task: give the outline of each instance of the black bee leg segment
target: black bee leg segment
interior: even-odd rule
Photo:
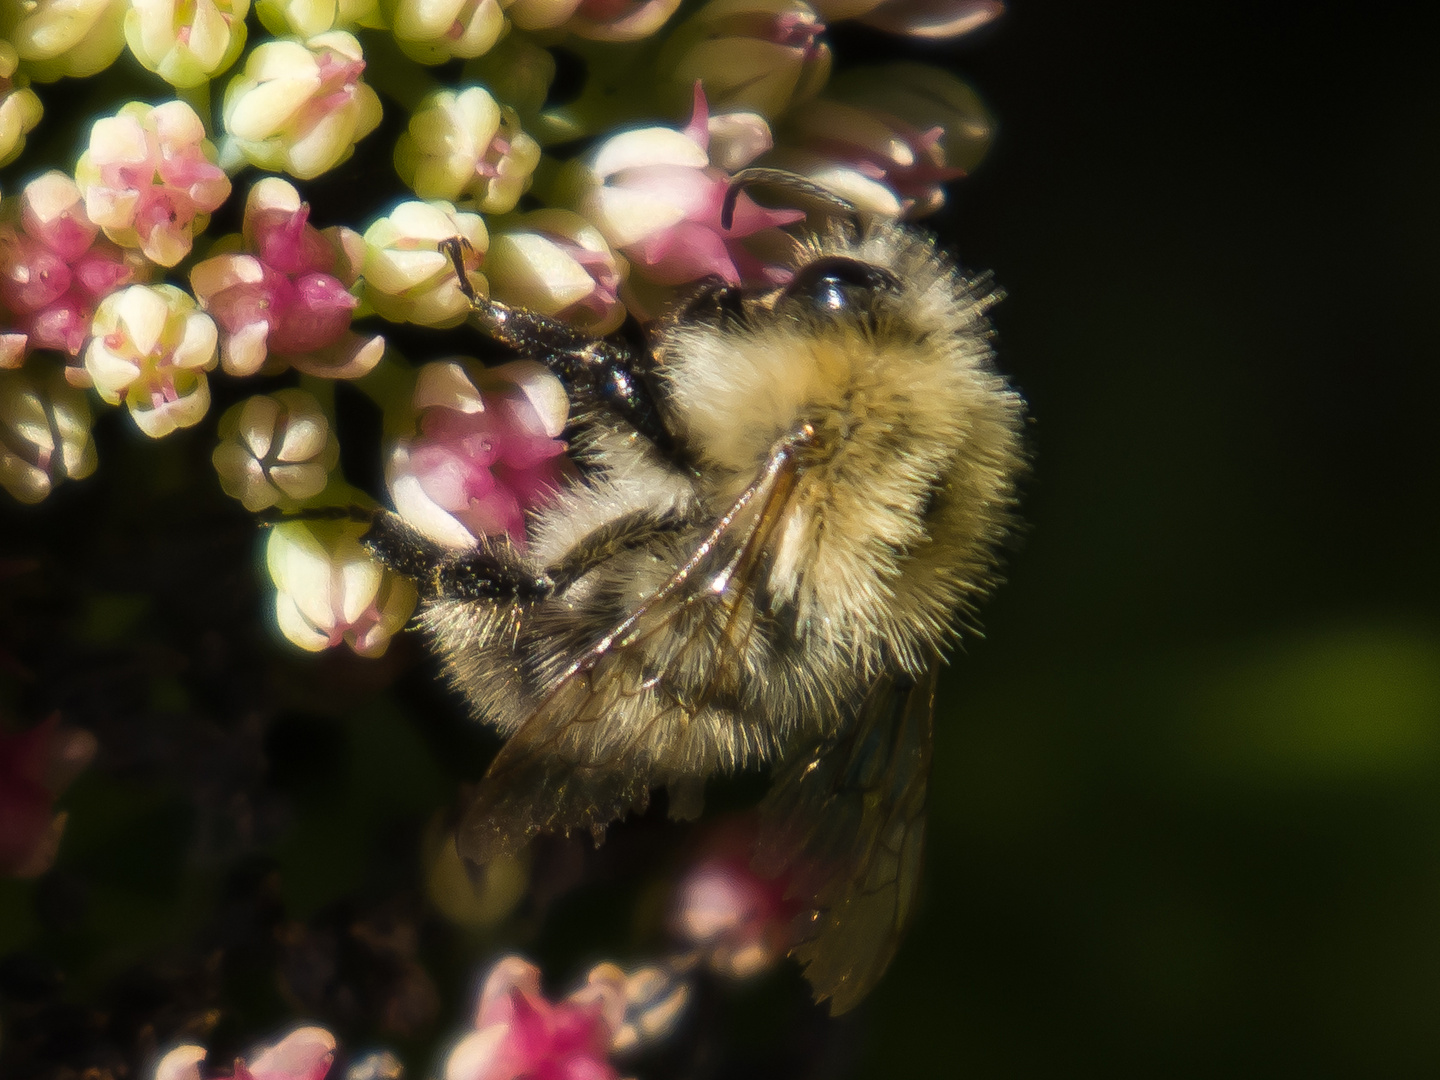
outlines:
[[[529,572],[514,559],[506,557],[509,548],[477,549],[456,551],[430,540],[391,511],[379,511],[360,542],[386,567],[414,581],[424,599],[542,599],[554,590],[550,577]]]
[[[361,538],[361,544],[384,566],[415,581],[423,594],[427,594],[427,586],[433,586],[438,568],[453,556],[451,551],[420,533],[392,511],[378,511],[370,528]]]

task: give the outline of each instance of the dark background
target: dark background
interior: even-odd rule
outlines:
[[[862,1009],[830,1027],[787,969],[757,987],[704,991],[676,1048],[632,1068],[637,1075],[930,1077],[1433,1076],[1440,1057],[1440,460],[1436,315],[1440,20],[1423,5],[1081,3],[1017,4],[995,27],[927,55],[971,80],[998,118],[995,148],[934,225],[970,266],[992,269],[1008,297],[997,310],[1002,365],[1031,402],[1034,466],[1007,582],[941,685],[927,875],[919,919],[885,981]],[[0,882],[0,1007],[6,1014],[5,1080],[143,1053],[146,1039],[218,1009],[206,1040],[218,1065],[298,1015],[329,1022],[351,1050],[393,1045],[419,1079],[465,1015],[474,967],[501,947],[526,949],[558,988],[600,956],[636,962],[657,949],[656,894],[686,841],[656,818],[616,831],[579,890],[552,859],[553,902],[531,904],[501,939],[439,926],[417,893],[416,836],[495,745],[466,724],[412,640],[379,665],[295,656],[267,633],[253,521],[214,487],[208,428],[148,444],[114,411],[99,423],[103,484],[66,485],[38,512],[5,509],[0,644],[26,677],[5,684],[10,718],[32,721],[54,709],[100,736],[102,756],[64,799],[72,821],[57,869],[39,883]],[[377,1016],[400,1006],[430,1012],[399,1035],[376,1035]],[[866,32],[837,31],[838,52],[853,61],[886,44]]]
[[[969,264],[992,268],[1009,297],[997,311],[1002,362],[1032,403],[1035,465],[1025,504],[1029,530],[984,618],[987,634],[951,665],[937,735],[928,889],[922,919],[874,1001],[865,1076],[1433,1076],[1440,1058],[1440,525],[1437,147],[1440,134],[1440,66],[1434,58],[1437,23],[1430,5],[1021,3],[962,51],[957,67],[985,96],[1000,124],[992,154],[959,191],[945,229]]]

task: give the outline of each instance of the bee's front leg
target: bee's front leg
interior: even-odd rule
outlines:
[[[392,511],[378,511],[360,543],[386,567],[414,581],[422,598],[429,600],[542,600],[552,594],[558,586],[549,574],[528,569],[506,539],[489,538],[482,546],[458,552],[429,539]]]
[[[453,262],[460,289],[471,302],[473,324],[486,336],[545,365],[561,379],[576,404],[603,409],[627,423],[673,463],[685,465],[678,441],[666,422],[660,382],[655,376],[655,360],[643,346],[617,333],[603,338],[592,337],[556,319],[478,295],[465,272],[464,255],[468,242],[459,237],[440,242],[440,248]]]

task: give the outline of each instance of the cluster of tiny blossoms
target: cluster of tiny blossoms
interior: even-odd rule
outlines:
[[[742,194],[728,227],[720,214],[732,175],[751,164],[787,170],[831,190],[871,216],[919,217],[943,203],[944,184],[974,166],[987,146],[990,124],[972,90],[942,69],[911,63],[850,67],[832,78],[826,25],[853,19],[879,32],[930,39],[956,37],[997,17],[1000,0],[450,0],[254,0],[115,0],[0,0],[0,161],[8,181],[0,199],[0,483],[19,502],[36,503],[99,464],[91,427],[104,406],[123,407],[142,435],[159,440],[208,420],[216,394],[235,403],[219,417],[213,460],[223,489],[250,510],[291,516],[267,538],[277,625],[299,647],[380,654],[414,611],[415,589],[376,563],[360,544],[363,524],[296,513],[366,501],[339,473],[333,382],[349,379],[383,409],[389,500],[410,523],[440,543],[460,549],[494,535],[524,547],[527,515],[574,475],[566,453],[567,394],[556,378],[533,360],[488,369],[469,357],[402,356],[385,338],[386,322],[448,329],[468,320],[472,293],[553,317],[598,336],[658,314],[674,296],[704,277],[740,284],[784,281],[798,210],[766,209]],[[394,142],[355,187],[374,197],[373,217],[333,224],[303,186],[344,165],[396,109],[405,119]],[[79,99],[65,79],[126,87],[108,112],[76,121],[48,100]],[[578,94],[554,103],[558,47],[583,70]],[[290,387],[242,399],[215,381],[279,376]],[[29,148],[82,147],[75,160],[34,159]],[[464,283],[439,243],[463,239]],[[210,235],[214,216],[240,223],[238,233]]]
[[[666,1039],[685,1018],[695,980],[703,972],[733,980],[756,977],[777,962],[789,944],[794,909],[785,902],[783,882],[761,878],[750,869],[749,852],[754,822],[733,818],[713,830],[682,875],[672,894],[670,926],[676,950],[657,962],[626,970],[606,961],[593,966],[569,994],[555,999],[544,992],[541,969],[520,955],[503,956],[479,979],[478,1001],[460,1031],[454,1035],[435,1075],[446,1080],[521,1080],[534,1077],[561,1080],[620,1080],[622,1062]],[[154,1062],[147,1080],[327,1080],[337,1057],[337,1041],[327,1028],[302,1025],[234,1062],[233,1073],[206,1068],[207,1048],[194,1042],[172,1047]],[[345,1080],[398,1080],[406,1074],[403,1064],[388,1050],[376,1050],[349,1059]],[[504,913],[492,911],[486,923]]]

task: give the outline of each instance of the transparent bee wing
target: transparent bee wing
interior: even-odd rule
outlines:
[[[817,1000],[830,999],[832,1015],[844,1013],[859,1003],[880,979],[895,953],[911,914],[922,863],[926,795],[931,759],[932,727],[939,658],[934,655],[923,677],[913,682],[903,675],[885,675],[871,689],[847,733],[786,762],[761,806],[761,831],[755,857],[756,869],[768,876],[787,875],[789,896],[803,899],[811,909],[801,917],[802,938],[791,954],[802,963]]]
[[[739,660],[752,620],[744,615],[761,557],[793,491],[796,473],[794,449],[812,435],[808,428],[777,443],[765,467],[668,581],[572,663],[547,697],[506,742],[489,769],[456,832],[460,855],[479,866],[519,847],[538,833],[588,830],[599,840],[610,822],[647,806],[651,786],[687,775],[660,760],[684,742],[690,722],[711,700],[731,694],[742,667]]]

